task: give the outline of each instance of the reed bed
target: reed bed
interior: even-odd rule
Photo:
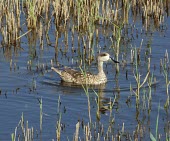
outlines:
[[[0,28],[2,39],[2,47],[9,47],[14,46],[14,49],[21,48],[21,44],[22,38],[34,33],[34,41],[39,40],[39,41],[43,50],[44,43],[50,44],[49,30],[55,25],[56,40],[55,47],[57,47],[58,38],[57,34],[67,32],[70,27],[74,35],[74,31],[78,32],[82,32],[83,34],[88,36],[89,41],[90,43],[93,35],[94,37],[95,32],[98,38],[98,30],[95,30],[96,26],[101,26],[104,30],[108,27],[113,27],[113,32],[112,30],[113,35],[117,34],[116,29],[120,27],[129,23],[128,19],[130,12],[133,17],[134,21],[136,21],[137,17],[142,17],[142,22],[147,30],[151,29],[154,24],[156,28],[161,27],[164,22],[166,13],[169,8],[169,4],[168,0],[163,1],[159,0],[158,1],[152,0],[142,1],[130,0],[121,1],[117,0],[105,1],[95,0],[97,1],[89,0],[90,1],[84,0],[79,1],[69,0],[62,1],[60,0],[34,0],[36,1],[28,0],[23,1],[17,0],[9,1],[3,0],[0,5],[0,9],[1,13],[0,18]],[[91,42],[88,46],[91,47]],[[74,36],[72,37],[74,41]]]
[[[16,55],[24,50],[22,42],[28,41],[29,51],[32,56],[32,60],[37,57],[36,47],[38,46],[43,51],[45,46],[55,47],[55,56],[52,62],[58,63],[58,57],[59,53],[63,55],[68,53],[71,48],[73,56],[78,53],[79,58],[77,62],[80,66],[84,63],[90,66],[94,59],[94,55],[96,51],[99,52],[107,46],[107,42],[102,48],[99,44],[100,38],[98,37],[104,36],[105,40],[111,41],[111,52],[114,53],[117,60],[120,58],[120,48],[124,48],[124,51],[130,45],[136,33],[136,38],[145,32],[151,32],[157,29],[162,30],[165,28],[164,22],[169,11],[169,4],[168,0],[161,2],[160,0],[157,2],[154,0],[149,1],[123,0],[125,1],[113,0],[109,1],[99,0],[94,1],[92,0],[83,0],[79,1],[69,0],[60,1],[62,0],[27,0],[23,1],[17,0],[9,1],[3,0],[0,4],[0,26],[1,46],[3,49],[5,57],[10,61],[12,61],[12,64],[10,62],[10,69],[15,70],[20,69],[12,59],[12,54]],[[145,28],[140,31],[135,27],[135,22],[139,17],[141,17],[142,23]],[[129,24],[128,16],[132,16],[134,22],[133,24]],[[60,36],[64,36],[63,44],[61,44]],[[116,65],[116,72],[119,73],[119,65]],[[30,60],[29,59],[28,64],[29,69],[31,70]],[[36,70],[40,70],[38,66]],[[70,31],[72,35],[69,35]],[[68,39],[71,38],[71,41]]]

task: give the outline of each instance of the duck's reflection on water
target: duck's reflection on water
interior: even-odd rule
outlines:
[[[118,109],[118,103],[116,99],[116,97],[114,93],[115,91],[113,90],[106,90],[106,84],[94,85],[78,85],[73,83],[69,83],[64,81],[61,81],[60,85],[64,87],[66,87],[66,89],[64,89],[64,93],[69,93],[69,89],[70,87],[75,88],[76,88],[76,91],[80,91],[77,89],[80,89],[82,90],[82,87],[85,92],[87,90],[91,95],[91,93],[95,93],[97,97],[96,100],[97,105],[97,109],[101,114],[105,114],[108,111],[112,110],[114,107],[114,109]],[[110,95],[108,96],[105,94],[109,91],[110,94],[110,91],[114,92],[113,93],[113,94],[111,97]]]

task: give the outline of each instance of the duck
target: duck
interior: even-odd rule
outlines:
[[[97,74],[93,74],[89,72],[85,72],[76,70],[71,68],[65,67],[64,70],[61,70],[56,68],[52,66],[51,69],[54,71],[61,77],[62,81],[70,83],[73,83],[79,85],[85,85],[83,84],[92,85],[98,85],[103,84],[107,82],[107,77],[103,69],[103,63],[111,59],[114,63],[119,63],[118,61],[114,60],[115,59],[111,57],[109,53],[103,52],[104,53],[100,53],[97,58],[98,63],[97,68],[98,66],[98,72]]]

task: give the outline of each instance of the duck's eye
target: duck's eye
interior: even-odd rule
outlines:
[[[107,56],[107,54],[105,53],[103,53],[99,56]]]

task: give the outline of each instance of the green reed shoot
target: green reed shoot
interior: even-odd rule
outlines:
[[[168,78],[168,73],[166,69],[164,67],[164,72],[163,70],[164,74],[163,72],[165,78],[165,82],[166,88],[167,99],[164,105],[165,109],[166,108],[170,105],[169,103],[170,99],[169,92],[169,88],[170,82]]]
[[[89,86],[87,85],[84,86],[83,84],[82,86],[87,97],[88,103],[88,112],[90,124],[92,123],[91,115],[91,111],[90,113],[91,110],[90,101],[89,95],[89,93],[88,89],[89,91]]]
[[[152,98],[152,94],[151,96],[152,92],[152,87],[151,86],[155,83],[157,82],[154,82],[154,75],[152,72],[152,74],[148,76],[148,82],[147,80],[148,86],[149,90],[148,88],[148,94],[147,98],[148,102],[148,111],[150,108]],[[150,65],[150,58],[148,58],[149,62],[148,62]],[[150,69],[149,67],[148,72]]]
[[[166,94],[169,95],[169,86],[170,82],[168,78],[168,72],[167,68],[168,70],[166,63],[164,63],[163,72],[164,78],[165,76],[166,89]]]
[[[138,106],[140,99],[140,90],[145,83],[148,78],[148,77],[150,73],[150,71],[148,71],[142,83],[141,80],[141,75],[138,69],[138,65],[137,52],[136,47],[134,51],[135,57],[135,63],[136,61],[135,66],[136,64],[134,75],[136,82],[137,86],[136,87],[136,91],[133,91],[133,89],[129,88],[132,90],[136,96],[136,103]],[[149,63],[148,65],[150,65]]]
[[[116,59],[117,61],[119,56],[120,45],[121,37],[122,25],[118,26],[114,26],[116,27],[116,34],[114,35],[116,38],[116,45],[114,51],[115,51]],[[116,72],[119,72],[119,66],[120,65],[116,64]]]
[[[168,75],[168,70],[167,63],[169,63],[169,59],[167,50],[166,49],[165,56],[165,57],[163,65],[163,74],[165,78],[165,82],[166,88],[167,99],[164,105],[165,108],[169,107],[170,104],[169,103],[170,98],[169,93],[169,87],[170,83]]]
[[[35,91],[36,89],[36,82],[35,78],[33,78],[32,83],[32,90]]]
[[[42,120],[43,116],[42,105],[42,97],[39,103],[40,109],[40,132],[42,132]]]
[[[15,141],[15,134],[13,132],[11,135],[11,140],[14,141]]]
[[[61,101],[60,96],[59,94],[58,102],[58,106],[57,111],[58,109],[57,113],[59,114],[60,110],[60,105]]]
[[[142,109],[145,110],[146,108],[146,89],[144,87],[143,92],[142,100],[143,104]]]
[[[57,141],[60,141],[61,135],[61,118],[62,114],[60,112],[59,119],[57,122],[56,127],[56,137]]]
[[[12,141],[16,141],[17,131],[18,126],[17,128],[16,126],[15,131],[15,132],[11,134],[11,139]]]
[[[61,122],[62,112],[61,114],[60,109],[61,99],[59,94],[58,100],[57,113],[58,115],[59,113],[59,117],[56,124],[56,137],[57,141],[60,141],[61,135]]]
[[[23,132],[24,130],[24,114],[22,113],[21,119],[20,123],[21,121],[21,126]]]
[[[89,85],[87,84],[83,85],[82,86],[87,97],[88,103],[88,112],[90,124],[92,123],[91,114],[90,110],[91,111],[90,101],[89,94]],[[81,72],[83,75],[86,80],[87,73],[86,72],[86,70],[84,70],[80,67],[79,67],[81,71]],[[84,69],[86,67],[84,63]]]
[[[109,104],[110,114],[109,119],[110,123],[113,123],[114,119],[113,117],[112,119],[112,110],[114,105],[116,101],[116,94],[112,102],[111,97],[110,100],[110,106]]]
[[[150,139],[153,141],[157,141],[158,139],[157,140],[158,136],[158,132],[159,120],[159,115],[160,107],[160,103],[159,101],[158,111],[156,123],[155,136],[154,138],[154,136],[150,131]]]
[[[156,83],[156,80],[154,83],[154,77],[153,72],[151,76],[150,74],[148,77],[148,86],[149,90],[148,88],[148,94],[147,98],[148,102],[148,111],[150,111],[150,107],[152,98],[152,87],[151,89],[152,84]]]
[[[99,121],[100,119],[100,97],[98,93],[94,90],[93,90],[97,97],[97,98],[96,102],[97,106],[96,116]]]
[[[27,0],[29,1],[27,1],[28,3],[28,9],[29,7],[28,12],[28,19],[27,19],[29,23],[30,28],[36,28],[36,21],[37,21],[36,17],[37,19],[35,11],[36,7],[36,1]]]

